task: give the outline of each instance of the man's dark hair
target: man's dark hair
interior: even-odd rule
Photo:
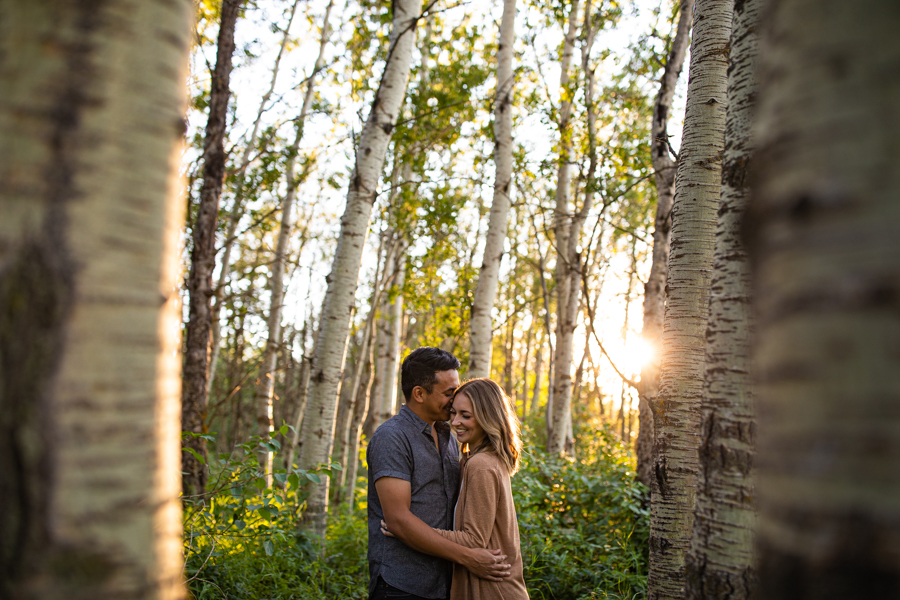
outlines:
[[[460,366],[459,360],[450,353],[441,349],[432,347],[420,347],[409,354],[401,365],[401,388],[407,403],[410,399],[415,386],[421,386],[430,394],[433,390],[433,386],[437,382],[436,373],[442,371],[458,370]]]

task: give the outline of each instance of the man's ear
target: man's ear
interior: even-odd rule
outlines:
[[[411,400],[415,402],[422,403],[424,402],[424,396],[426,392],[422,386],[415,386],[411,393]]]

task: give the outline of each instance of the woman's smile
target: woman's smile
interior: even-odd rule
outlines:
[[[456,433],[459,442],[470,446],[470,450],[479,445],[482,440],[485,436],[485,432],[474,416],[471,400],[463,392],[455,396],[451,410],[451,426]]]

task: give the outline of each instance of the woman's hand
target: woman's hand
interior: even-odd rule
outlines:
[[[386,536],[391,538],[395,538],[396,536],[388,530],[387,523],[383,520],[381,520],[380,525],[381,533]]]

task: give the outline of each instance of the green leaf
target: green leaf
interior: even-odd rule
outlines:
[[[322,482],[321,478],[318,474],[314,473],[306,473],[306,477],[311,481],[317,484],[321,484]]]
[[[257,512],[263,519],[270,520],[272,516],[270,510],[266,508],[262,507],[257,510]]]
[[[255,479],[254,484],[257,489],[262,490],[266,488],[267,487],[265,478],[260,477],[260,478]]]
[[[267,556],[272,556],[274,553],[274,543],[269,538],[263,542],[264,549]]]
[[[279,431],[282,436],[286,436],[288,434],[289,430],[288,426],[286,425],[282,425],[279,429]]]
[[[299,476],[295,473],[294,473],[289,476],[288,477],[288,481],[291,487],[295,489],[299,488]]]
[[[242,520],[236,520],[234,523],[235,528],[241,531],[246,528],[246,523]]]
[[[206,466],[206,460],[197,452],[193,449],[188,447],[183,447],[183,450],[189,453],[194,456],[197,461]]]
[[[282,484],[284,484],[287,478],[287,474],[285,473],[274,473],[273,478],[277,481]]]

